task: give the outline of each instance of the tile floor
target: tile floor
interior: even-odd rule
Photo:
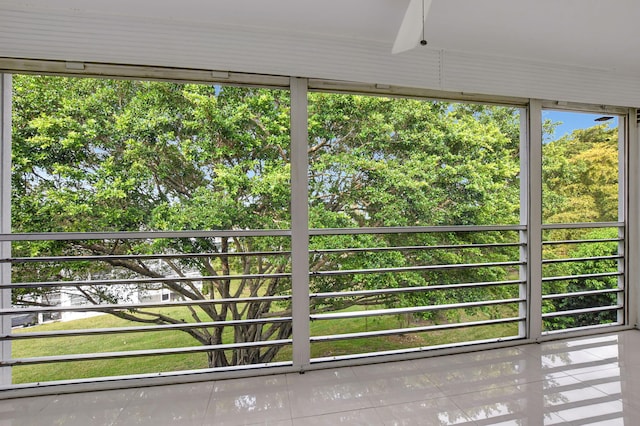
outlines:
[[[640,330],[435,358],[294,374],[219,381],[203,383],[18,399],[0,401],[0,426],[27,425],[293,425],[507,425],[581,424],[640,425]]]

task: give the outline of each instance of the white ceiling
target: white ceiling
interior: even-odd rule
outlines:
[[[433,0],[426,24],[426,37],[429,42],[428,48],[527,59],[535,61],[599,68],[624,74],[640,74],[640,56],[636,29],[640,23],[640,0]],[[409,0],[208,0],[41,0],[15,1],[1,0],[0,4],[17,4],[38,9],[54,9],[59,12],[79,13],[88,12],[187,23],[255,28],[281,33],[302,33],[319,36],[319,43],[325,37],[363,40],[392,45]],[[420,55],[419,48],[402,55]]]

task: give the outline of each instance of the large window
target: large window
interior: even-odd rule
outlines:
[[[14,233],[56,233],[44,238],[27,238],[13,243],[13,305],[24,314],[13,317],[17,324],[47,323],[14,330],[13,359],[31,358],[12,369],[15,383],[230,366],[273,362],[281,348],[290,344],[290,236],[290,167],[289,94],[288,90],[159,82],[16,75],[13,84],[13,116],[12,227]],[[43,355],[65,362],[43,365]]]
[[[11,204],[11,233],[5,227],[3,249],[11,244],[11,256],[1,260],[3,297],[11,292],[11,304],[3,305],[2,371],[11,370],[13,383],[35,383],[59,380],[184,371],[212,372],[278,366],[294,371],[327,361],[528,339],[571,330],[626,324],[625,218],[625,171],[626,117],[623,110],[609,116],[544,109],[540,127],[539,101],[511,106],[354,94],[351,86],[334,84],[335,93],[315,91],[321,84],[303,79],[246,77],[223,84],[15,75],[13,97],[11,194],[2,186],[3,204]],[[539,126],[543,131],[543,141],[529,140]]]
[[[624,323],[624,246],[625,242],[624,211],[624,168],[620,159],[624,149],[625,133],[624,118],[614,114],[599,114],[546,110],[543,115],[546,131],[543,147],[543,258],[543,329],[549,332]]]
[[[319,359],[370,352],[453,344],[461,342],[519,337],[521,299],[519,222],[520,182],[520,111],[516,108],[341,94],[313,93],[309,97],[309,182],[310,228],[316,228],[311,237],[311,247],[312,333],[312,356]],[[344,232],[325,228],[347,228]]]

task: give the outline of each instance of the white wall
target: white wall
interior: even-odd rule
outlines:
[[[286,28],[279,31],[251,29],[200,23],[190,24],[176,20],[165,20],[119,16],[107,16],[91,12],[46,10],[5,1],[0,4],[0,57],[147,65],[244,72],[354,81],[460,92],[464,92],[634,107],[640,105],[640,76],[618,74],[612,70],[535,62],[522,59],[485,56],[419,47],[413,51],[397,55],[390,55],[390,44],[352,39],[348,40],[287,32]]]

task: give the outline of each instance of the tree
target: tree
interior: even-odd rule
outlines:
[[[618,222],[618,146],[617,129],[603,124],[584,129],[575,130],[571,134],[546,144],[543,149],[543,215],[546,223],[603,222]],[[546,256],[550,258],[578,258],[617,255],[618,243],[598,242],[556,246],[547,250]],[[616,289],[618,284],[616,277],[602,277],[552,281],[544,284],[543,291],[547,294],[556,293],[560,294],[591,290]],[[618,266],[616,260],[598,260],[596,261],[570,262],[545,266],[546,276],[564,276],[616,272]],[[612,306],[616,304],[616,295],[609,294],[586,296],[573,296],[546,301],[543,309],[547,312],[582,309],[597,306]],[[616,320],[616,310],[559,317],[546,322],[548,329],[560,329],[612,322]],[[597,229],[564,229],[549,231],[549,239],[556,240],[604,239],[617,238],[619,232],[614,228]]]
[[[13,162],[13,232],[250,229],[286,229],[290,227],[289,102],[288,91],[188,84],[27,76],[16,76],[14,85]],[[513,112],[495,107],[464,108],[443,103],[375,97],[316,93],[309,96],[310,227],[341,227],[503,223],[517,222],[518,197],[517,178],[519,170]],[[147,289],[166,288],[183,299],[197,301],[212,299],[239,300],[188,308],[192,319],[199,322],[287,317],[291,306],[281,301],[241,301],[241,297],[290,294],[290,280],[281,276],[290,271],[289,257],[253,253],[290,251],[289,239],[277,237],[257,238],[218,238],[34,242],[15,245],[16,255],[112,255],[99,265],[89,262],[25,264],[15,269],[16,279],[38,281],[85,279],[89,273],[128,278],[148,278],[160,280]],[[399,266],[471,259],[474,253],[402,253],[389,251],[376,253],[359,252],[317,255],[311,259],[311,270]],[[422,285],[505,275],[505,270],[490,270],[447,276],[412,273],[321,277],[312,281],[313,291]],[[203,345],[288,338],[291,333],[291,322],[260,322],[181,329]],[[279,346],[208,352],[210,367],[269,362],[277,354]],[[398,235],[326,236],[312,240],[312,247],[387,247],[398,243]],[[182,324],[184,319],[156,311],[135,308],[109,312],[130,321],[159,324]],[[399,303],[398,299],[366,295],[335,302],[312,300],[311,312],[368,304]],[[98,304],[123,300],[122,287],[92,285],[75,287],[89,303]],[[419,235],[406,237],[403,244],[430,244],[444,239],[465,241],[465,235]],[[193,272],[206,277],[223,277],[234,274],[273,274],[239,279],[209,278],[200,287],[186,277]],[[34,303],[33,293],[14,292],[15,304]],[[156,253],[168,255],[159,259],[131,258],[124,255]],[[495,242],[501,236],[485,236]],[[453,291],[448,297],[462,297]]]
[[[618,221],[618,154],[616,129],[603,124],[584,129],[577,129],[569,135],[545,145],[543,151],[543,214],[545,222],[565,223]]]
[[[517,223],[519,207],[519,142],[517,109],[496,107],[457,105],[433,102],[314,93],[310,99],[310,136],[315,145],[310,149],[311,183],[311,225],[317,227],[361,227],[427,225],[456,225]],[[398,252],[323,256],[322,267],[330,269],[371,268],[458,263],[514,259],[513,251],[442,251]],[[342,288],[369,288],[418,286],[504,279],[507,273],[503,268],[476,270],[314,278],[315,289],[332,291]],[[505,235],[457,233],[448,235],[416,234],[313,238],[314,248],[395,246],[503,242]],[[390,306],[419,306],[458,301],[486,300],[491,291],[505,291],[501,289],[451,290],[446,292],[416,293],[388,298],[384,302]]]

